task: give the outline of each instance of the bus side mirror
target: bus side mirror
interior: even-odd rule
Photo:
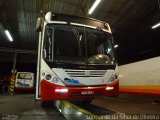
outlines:
[[[38,18],[37,21],[36,26],[36,30],[37,32],[41,32],[43,28],[43,24],[44,22],[43,18]]]

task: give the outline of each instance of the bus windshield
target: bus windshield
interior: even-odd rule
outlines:
[[[53,62],[75,63],[86,64],[110,64],[114,62],[115,60],[113,44],[112,38],[111,34],[107,33],[102,30],[94,29],[85,27],[69,25],[57,25],[51,24],[46,26],[45,36],[43,50],[43,57],[46,61]]]
[[[18,73],[17,79],[21,79],[32,80],[32,74],[30,73]]]

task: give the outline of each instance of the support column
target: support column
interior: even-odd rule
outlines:
[[[12,76],[15,76],[16,71],[16,67],[17,57],[17,52],[14,52],[14,56],[13,65],[12,72]]]
[[[16,66],[17,56],[17,52],[14,52],[14,58],[13,63],[13,67],[11,73],[12,71],[12,75],[10,79],[9,93],[12,95],[16,94],[15,93],[14,89],[15,91],[15,80],[16,76],[15,78],[16,74]]]

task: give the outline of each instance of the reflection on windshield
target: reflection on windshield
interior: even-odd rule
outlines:
[[[93,56],[92,56],[87,59],[87,62],[90,64],[111,64],[112,62],[111,63],[111,58],[109,56],[102,54],[97,54]]]
[[[53,45],[50,41],[50,46],[45,46],[44,49],[45,52],[43,56],[47,56],[46,54],[47,48],[50,48],[49,52],[50,50],[51,52],[51,47],[53,47],[53,53],[49,53],[54,56],[53,57],[56,62],[78,63],[86,64],[84,63],[91,64],[111,64],[111,60],[112,62],[114,59],[113,45],[111,39],[111,35],[102,31],[94,29],[81,27],[76,26],[62,25],[49,25],[47,29],[53,34],[50,38],[46,37],[48,40],[52,39]],[[46,43],[43,44],[46,45]]]

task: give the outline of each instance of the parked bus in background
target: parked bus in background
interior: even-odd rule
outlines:
[[[35,85],[34,73],[30,72],[17,72],[15,80],[15,91],[30,91],[35,89],[34,83]]]

